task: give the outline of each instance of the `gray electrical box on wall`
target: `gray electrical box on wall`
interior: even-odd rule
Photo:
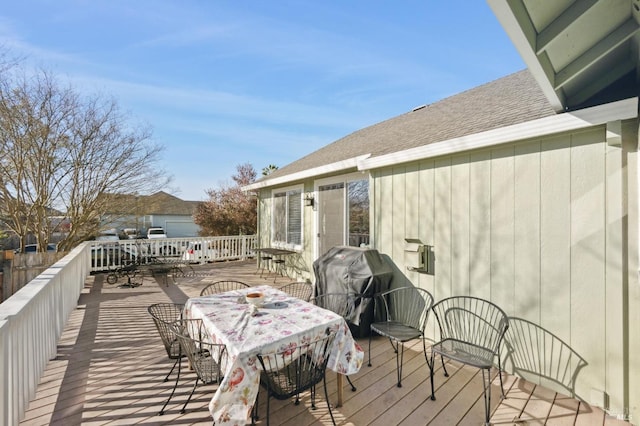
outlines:
[[[413,238],[405,238],[405,264],[407,265],[407,269],[411,271],[433,275],[434,273],[435,259],[434,257],[433,246],[424,244],[421,240]]]

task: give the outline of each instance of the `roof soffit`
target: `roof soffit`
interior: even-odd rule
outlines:
[[[558,111],[588,106],[591,99],[599,95],[598,99],[602,99],[602,93],[617,82],[624,81],[627,75],[638,75],[638,45],[640,38],[640,0],[487,0],[494,12],[552,105]],[[629,97],[637,96],[637,76],[630,91]],[[610,102],[621,99],[620,92],[616,91],[613,98],[605,99]]]

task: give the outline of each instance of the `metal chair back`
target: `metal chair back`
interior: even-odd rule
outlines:
[[[423,289],[415,287],[400,287],[382,293],[375,298],[376,304],[375,311],[382,313],[383,320],[388,322],[393,321],[415,329],[423,333],[427,322],[429,313],[434,301],[433,296],[427,291]]]
[[[382,320],[370,324],[371,333],[369,339],[369,361],[367,365],[371,366],[371,338],[374,333],[388,338],[396,354],[397,387],[402,387],[404,343],[416,339],[422,340],[423,350],[425,358],[428,361],[424,332],[430,310],[433,304],[433,296],[427,291],[417,287],[407,286],[385,291],[375,296],[375,312],[381,312]]]
[[[180,343],[181,351],[185,354],[189,361],[189,365],[196,375],[194,386],[180,413],[184,413],[189,402],[200,380],[206,385],[220,382],[222,378],[222,367],[226,364],[227,356],[226,345],[211,343],[201,319],[183,319],[173,323],[172,328]]]
[[[201,290],[200,296],[204,296],[209,295],[221,293],[234,290],[238,290],[250,287],[248,284],[239,281],[229,280],[224,281],[219,281],[208,285]]]
[[[176,359],[180,357],[180,351],[178,339],[171,328],[171,324],[180,319],[184,308],[184,304],[164,303],[156,303],[158,304],[153,304],[148,307],[148,312],[152,318],[163,343],[168,356],[171,359]]]
[[[441,340],[432,345],[430,366],[430,379],[432,392],[431,399],[435,401],[434,369],[435,365],[435,355],[440,354],[443,360],[442,365],[445,376],[449,376],[444,363],[444,357],[481,369],[483,382],[483,391],[485,410],[485,424],[490,424],[491,394],[491,378],[490,371],[497,357],[498,368],[502,397],[505,397],[502,376],[502,369],[500,353],[501,344],[509,325],[508,317],[502,309],[490,301],[470,296],[454,296],[442,300],[433,305],[432,310],[437,321]]]
[[[306,390],[311,389],[311,407],[315,410],[315,386],[323,380],[325,396],[333,424],[335,424],[328,397],[325,375],[329,354],[336,333],[327,328],[325,336],[317,340],[299,345],[294,348],[288,348],[274,352],[261,353],[257,356],[263,371],[261,375],[261,384],[267,391],[267,425],[269,425],[269,401],[271,397],[283,400],[296,395],[296,403],[299,403],[299,394]]]
[[[435,304],[432,309],[438,324],[440,335],[440,340],[452,339],[484,348],[490,351],[496,356],[498,356],[502,340],[508,327],[508,318],[505,312],[492,302],[480,298],[469,296],[454,296],[442,300]]]
[[[313,292],[313,288],[311,284],[307,282],[293,282],[284,285],[280,287],[280,290],[284,292],[293,297],[309,302],[312,296]]]

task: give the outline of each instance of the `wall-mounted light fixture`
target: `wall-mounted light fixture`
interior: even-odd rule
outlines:
[[[305,206],[309,206],[313,207],[314,203],[314,194],[312,193],[306,193],[304,197],[304,202]]]

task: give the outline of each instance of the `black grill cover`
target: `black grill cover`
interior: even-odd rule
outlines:
[[[370,335],[370,326],[374,316],[374,303],[372,298],[375,294],[390,289],[393,272],[390,265],[384,260],[377,250],[343,246],[337,246],[330,249],[313,263],[314,274],[316,278],[315,287],[316,295],[331,293],[358,293],[363,295],[351,316],[347,319],[350,323],[351,330],[355,337],[361,337]]]

